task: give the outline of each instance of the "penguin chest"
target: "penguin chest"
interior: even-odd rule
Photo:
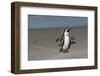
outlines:
[[[64,38],[64,42],[63,49],[67,49],[69,45],[70,42],[69,37],[70,36],[65,36]]]

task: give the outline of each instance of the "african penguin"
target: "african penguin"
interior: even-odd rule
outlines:
[[[56,41],[56,42],[60,40],[62,42],[58,45],[61,46],[60,51],[61,52],[66,53],[70,52],[67,50],[70,48],[71,44],[71,39],[74,40],[74,37],[71,38],[70,35],[70,28],[67,27],[64,31],[62,37],[63,38],[58,38]]]
[[[69,35],[70,29],[68,28],[66,28],[63,33],[62,39],[63,37],[62,41],[62,45],[60,51],[63,51],[65,53],[66,51],[67,53],[70,46],[70,39]]]

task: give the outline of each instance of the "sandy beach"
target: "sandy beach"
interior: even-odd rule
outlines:
[[[88,50],[87,45],[88,45],[87,41],[88,43],[87,38],[88,40],[87,35],[88,37],[87,32],[87,27],[80,27],[76,28],[71,28],[70,35],[75,37],[75,40],[76,44],[72,44],[69,50],[69,53],[65,53],[59,52],[60,47],[58,46],[59,42],[56,42],[56,39],[59,37],[61,37],[62,33],[65,28],[56,28],[40,29],[33,29],[29,30],[28,37],[28,60],[48,60],[63,59],[72,59],[87,58],[88,56],[88,52],[87,48]]]

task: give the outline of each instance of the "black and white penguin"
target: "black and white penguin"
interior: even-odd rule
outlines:
[[[68,51],[69,47],[70,49],[71,43],[76,43],[71,41],[74,40],[74,37],[70,37],[70,28],[67,27],[64,31],[62,37],[63,38],[59,38],[55,40],[57,41],[55,42],[60,41],[62,42],[58,45],[61,46],[60,51],[61,52],[66,53],[70,52]]]

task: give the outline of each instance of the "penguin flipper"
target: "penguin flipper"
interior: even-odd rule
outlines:
[[[56,42],[59,41],[59,37],[58,39],[57,37]]]
[[[76,42],[75,41],[71,41],[71,44],[76,44]]]
[[[56,42],[58,41],[62,41],[62,38],[58,38],[57,37]]]
[[[61,44],[57,45],[60,46],[61,46]]]
[[[60,38],[60,41],[64,40],[62,39],[64,38]]]
[[[70,38],[71,40],[75,40],[75,37],[71,36]]]

